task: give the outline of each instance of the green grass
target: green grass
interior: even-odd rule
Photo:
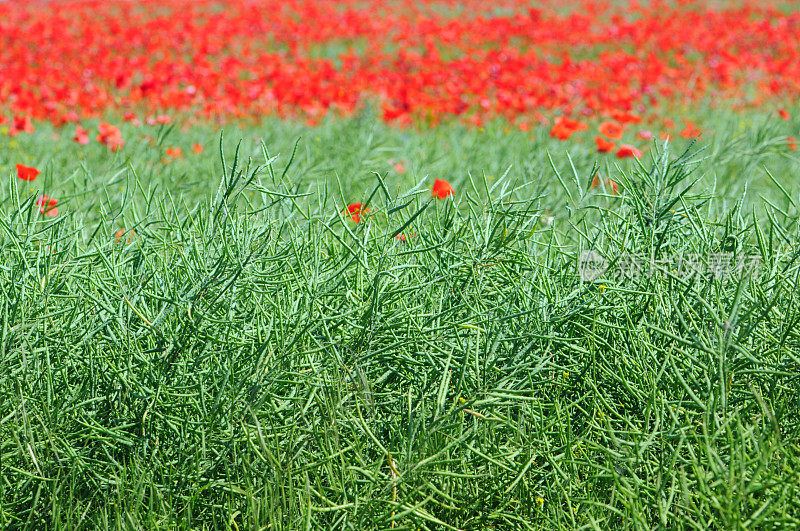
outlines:
[[[223,164],[216,130],[201,125],[188,131],[147,129],[161,144],[150,147],[133,127],[122,128],[128,144],[115,156],[96,144],[80,148],[41,125],[35,134],[0,140],[0,398],[0,528],[454,529],[771,528],[800,526],[800,293],[798,289],[798,157],[784,145],[800,124],[756,116],[740,127],[741,117],[718,112],[701,125],[715,132],[695,145],[682,139],[652,147],[640,163],[597,157],[590,142],[557,143],[539,129],[532,137],[496,123],[479,132],[451,125],[423,132],[392,130],[369,115],[325,122],[317,129],[273,121],[225,131]],[[727,252],[761,259],[758,272],[717,278],[676,271],[584,282],[577,276],[578,253],[592,249],[614,262],[627,253],[662,259]],[[42,191],[59,199],[60,217],[41,220],[32,204]],[[434,177],[448,178],[458,191],[453,201],[431,201],[428,190]],[[11,174],[14,163],[34,162],[43,172],[31,187]],[[371,214],[357,225],[340,216],[346,203],[368,202]],[[590,185],[596,159],[602,175],[621,182],[620,196]],[[187,157],[165,166],[160,160],[167,145],[180,145]],[[404,161],[407,174],[393,172],[391,158]],[[201,157],[190,153],[198,140],[207,147]],[[118,229],[134,230],[115,242]],[[405,245],[392,235],[409,234]]]

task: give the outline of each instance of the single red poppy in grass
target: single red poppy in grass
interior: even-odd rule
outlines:
[[[398,172],[400,174],[404,174],[406,171],[404,167],[401,163],[395,163],[393,167],[397,173]]]
[[[795,138],[791,136],[787,136],[787,146],[789,150],[793,151],[797,151],[798,147],[798,146],[797,142]]]
[[[73,139],[73,141],[81,145],[85,145],[89,143],[88,130],[79,125],[76,125],[75,132]]]
[[[554,121],[554,125],[550,132],[551,137],[561,140],[567,140],[576,132],[587,129],[587,125],[581,122],[562,115],[555,118]]]
[[[182,149],[179,147],[175,147],[171,146],[166,149],[165,154],[169,157],[175,159],[184,157],[183,156]]]
[[[57,200],[46,195],[41,195],[37,200],[36,205],[38,208],[39,212],[48,216],[53,217],[58,215],[58,210],[56,206],[58,202]]]
[[[640,139],[646,140],[650,140],[653,138],[653,134],[651,131],[647,130],[641,130],[638,135]]]
[[[432,197],[435,197],[439,199],[444,199],[451,195],[455,194],[455,191],[449,182],[445,180],[441,179],[435,179],[431,192]]]
[[[689,139],[693,139],[698,137],[701,135],[701,131],[695,124],[690,121],[685,121],[685,128],[681,131],[680,135],[684,138]]]
[[[204,146],[198,143],[194,143],[192,147],[193,152],[197,154],[199,154],[203,152],[204,150]]]
[[[621,123],[638,123],[642,121],[641,116],[630,112],[618,110],[615,109],[610,112],[610,116],[615,120]]]
[[[141,121],[140,121],[135,113],[130,112],[126,112],[123,117],[124,121],[129,122],[136,127],[138,127],[141,125]]]
[[[403,243],[406,243],[407,239],[407,238],[406,234],[400,234],[396,235],[395,238]],[[407,236],[412,238],[416,236],[416,233],[411,233]]]
[[[632,157],[639,158],[642,156],[642,152],[634,146],[628,145],[622,145],[616,153],[616,157],[621,159],[626,158]]]
[[[135,231],[131,229],[130,231],[126,231],[123,227],[114,233],[116,243],[120,243],[127,232],[128,236],[126,239],[126,243],[131,243],[132,236],[135,236]]]
[[[369,213],[369,208],[362,208],[362,203],[359,202],[348,205],[347,210],[342,214],[346,216],[348,215],[354,223],[360,223],[362,215]]]
[[[607,140],[600,136],[598,136],[594,139],[597,145],[597,151],[600,153],[607,153],[612,151],[616,146],[615,142]]]
[[[609,179],[605,179],[605,183],[606,187],[610,190],[612,194],[618,194],[618,184],[614,181]],[[595,188],[600,186],[600,178],[599,174],[595,174],[591,183],[590,188]]]
[[[784,120],[789,120],[791,117],[790,113],[785,109],[782,108],[778,110],[778,112],[779,116]]]
[[[610,139],[616,140],[620,140],[623,135],[623,127],[620,123],[613,121],[605,121],[599,125],[598,129],[600,133]]]
[[[124,144],[124,140],[122,139],[121,132],[117,127],[105,122],[101,122],[97,127],[99,132],[97,136],[97,141],[103,143],[110,151],[115,152],[119,150]]]
[[[20,132],[24,132],[29,134],[33,133],[35,129],[29,116],[14,116],[13,124],[9,131],[9,136],[16,136]]]
[[[19,179],[26,181],[34,181],[40,172],[37,168],[33,167],[26,166],[21,164],[16,164],[17,175]]]

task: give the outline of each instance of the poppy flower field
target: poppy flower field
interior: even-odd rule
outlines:
[[[800,153],[800,5],[793,1],[635,0],[518,1],[436,0],[32,1],[0,1],[0,343],[0,528],[405,529],[793,528],[800,526]]]

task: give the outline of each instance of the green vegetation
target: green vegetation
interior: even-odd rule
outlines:
[[[800,124],[754,117],[749,125],[720,112],[699,143],[654,144],[641,160],[618,160],[546,138],[543,127],[532,137],[496,123],[479,132],[450,125],[422,132],[392,130],[368,114],[349,120],[327,120],[318,128],[275,122],[226,131],[222,158],[211,129],[123,128],[126,147],[115,155],[97,143],[81,147],[41,126],[33,135],[0,140],[0,324],[0,528],[84,528],[325,529],[786,528],[800,525],[800,318],[797,157],[785,144]],[[588,249],[609,260],[610,271],[591,283],[578,277],[578,257]],[[652,274],[614,275],[625,257],[650,257],[663,267]],[[734,261],[757,259],[758,269],[708,274],[720,253]],[[42,192],[59,199],[59,216],[43,218],[33,204]],[[14,163],[35,163],[43,172],[34,183],[21,182],[13,172]],[[430,199],[432,178],[449,179],[457,194],[445,200]],[[357,224],[341,213],[353,201],[371,209]],[[676,260],[702,257],[701,274],[691,274]],[[162,162],[166,146],[181,146],[185,158]],[[595,160],[601,176],[592,188]],[[620,183],[614,195],[606,178]],[[150,132],[155,146],[139,138]]]

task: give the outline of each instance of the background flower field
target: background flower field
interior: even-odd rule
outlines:
[[[0,2],[0,449],[0,528],[446,529],[789,528],[800,525],[800,333],[798,206],[800,199],[800,13],[795,2],[640,1],[512,2],[376,0]],[[582,268],[586,255],[604,267],[589,279]]]

